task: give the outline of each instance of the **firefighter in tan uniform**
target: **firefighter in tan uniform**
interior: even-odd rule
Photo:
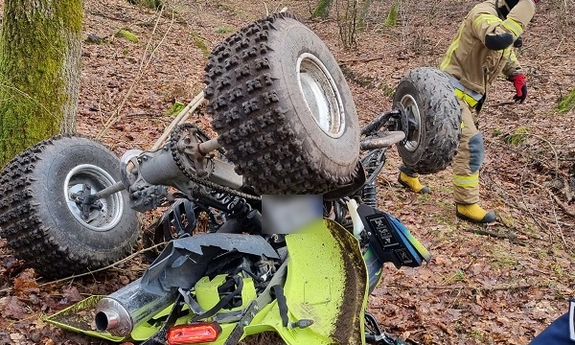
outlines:
[[[534,15],[535,11],[534,0],[488,0],[477,5],[468,13],[460,27],[456,38],[451,44],[439,68],[449,74],[462,110],[462,135],[453,165],[453,179],[456,214],[459,218],[478,223],[494,222],[496,218],[494,211],[485,211],[479,204],[479,170],[483,162],[484,152],[483,138],[476,126],[475,118],[485,100],[490,84],[502,74],[514,83],[516,90],[515,101],[521,103],[525,100],[527,93],[525,77],[513,51],[513,47]],[[417,175],[404,167],[400,168],[399,183],[418,193],[429,193],[429,188],[421,184]]]

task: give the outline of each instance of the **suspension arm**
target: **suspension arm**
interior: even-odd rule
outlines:
[[[123,182],[121,181],[120,181],[92,195],[90,195],[89,200],[91,202],[110,196],[116,193],[126,189]]]
[[[361,141],[360,146],[361,150],[367,150],[388,148],[402,141],[405,137],[405,133],[401,131],[388,131],[384,132],[377,136],[369,137]]]
[[[366,125],[361,131],[361,135],[369,135],[373,134],[379,130],[385,123],[389,121],[392,117],[401,115],[400,110],[394,110],[385,112],[375,118]]]

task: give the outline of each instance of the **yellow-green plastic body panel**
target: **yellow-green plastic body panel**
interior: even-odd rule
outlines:
[[[99,301],[106,296],[102,295],[93,295],[81,301],[58,312],[45,318],[45,321],[58,327],[90,336],[101,338],[115,342],[122,342],[125,338],[114,336],[106,332],[99,332],[91,328],[94,321],[96,306]]]
[[[367,301],[367,273],[357,240],[337,223],[327,220],[323,220],[314,223],[300,233],[286,236],[290,260],[288,264],[287,277],[284,288],[289,312],[290,323],[303,319],[313,320],[313,324],[307,328],[283,327],[276,301],[266,306],[245,329],[245,336],[272,330],[276,331],[288,345],[312,344],[316,345],[329,344],[365,344],[364,333],[364,312]]]
[[[194,285],[196,299],[198,303],[204,310],[208,310],[214,307],[220,300],[220,295],[217,289],[226,282],[227,275],[218,275],[211,280],[207,277],[203,277]],[[232,310],[236,310],[245,309],[251,301],[256,299],[257,297],[255,286],[252,278],[243,278],[243,287],[241,292],[242,300],[242,305]]]
[[[135,328],[129,337],[123,337],[115,336],[107,332],[100,332],[94,329],[94,321],[97,302],[98,303],[105,295],[94,295],[43,319],[48,323],[52,324],[58,327],[82,334],[115,342],[121,342],[127,340],[143,341],[154,335],[158,330],[160,326],[145,323]],[[166,317],[170,312],[174,305],[170,305],[153,317],[156,319]],[[177,324],[182,324],[188,321],[188,317],[178,319]]]
[[[364,329],[364,315],[368,294],[368,280],[366,267],[357,241],[352,235],[338,224],[329,220],[321,220],[311,224],[300,232],[286,236],[289,258],[284,290],[288,308],[289,327],[283,327],[279,307],[276,300],[261,307],[250,323],[244,329],[243,337],[268,331],[276,331],[288,345],[365,344]],[[103,296],[93,296],[48,318],[47,321],[61,327],[88,335],[118,342],[130,339],[138,341],[146,340],[156,332],[161,325],[145,323],[133,330],[130,338],[121,338],[91,330],[90,324],[82,325],[67,319],[63,321],[60,314],[80,313],[86,309],[95,309],[96,302]],[[206,310],[215,305],[219,300],[217,289],[223,282],[224,276],[217,276],[211,281],[206,277],[199,280],[196,286],[196,297],[199,305]],[[251,279],[245,279],[242,291],[242,308],[246,307],[251,301],[256,299],[254,284]],[[237,323],[221,324],[222,332],[218,340],[209,344],[214,345],[223,344]],[[313,320],[313,325],[302,329],[290,325],[300,320]],[[156,319],[168,315],[172,305],[153,317]],[[183,324],[189,321],[190,316],[184,316],[177,320],[177,324]]]

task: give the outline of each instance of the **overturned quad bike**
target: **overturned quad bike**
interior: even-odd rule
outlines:
[[[100,144],[82,137],[58,136],[35,145],[11,161],[0,176],[0,231],[15,254],[44,277],[60,277],[103,267],[131,253],[140,234],[137,213],[169,205],[157,223],[145,232],[147,244],[168,242],[140,279],[107,296],[93,296],[48,318],[53,324],[108,340],[140,342],[147,344],[236,344],[248,336],[274,331],[286,344],[398,344],[402,343],[381,331],[374,317],[366,311],[367,297],[378,283],[384,262],[416,268],[430,255],[399,220],[377,208],[376,180],[385,162],[386,151],[395,144],[408,168],[424,174],[443,170],[453,159],[460,133],[460,109],[447,76],[430,67],[412,70],[402,79],[395,93],[393,110],[384,113],[360,129],[352,96],[335,59],[314,32],[287,14],[277,14],[258,21],[238,31],[214,50],[206,67],[205,93],[217,138],[210,139],[200,128],[186,123],[176,128],[165,146],[155,151],[129,151],[120,159]],[[274,200],[277,217],[266,216],[266,200]],[[198,233],[197,225],[207,218],[207,231]]]

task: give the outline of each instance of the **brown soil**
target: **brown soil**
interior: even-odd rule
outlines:
[[[451,195],[450,170],[422,178],[432,189],[432,195],[414,195],[400,188],[395,179],[400,162],[395,151],[391,152],[380,181],[380,206],[401,219],[435,256],[430,263],[417,269],[397,269],[385,266],[383,282],[370,298],[370,309],[378,318],[386,331],[423,344],[525,344],[555,318],[566,311],[568,297],[575,295],[573,268],[575,235],[574,174],[575,146],[570,139],[570,129],[575,127],[575,111],[559,115],[555,110],[558,99],[575,86],[572,32],[575,25],[567,10],[575,8],[573,1],[550,0],[539,3],[537,16],[525,35],[524,45],[518,56],[528,76],[529,94],[527,102],[521,105],[508,104],[514,93],[512,85],[503,79],[495,84],[479,121],[486,143],[487,155],[482,174],[482,204],[497,211],[502,221],[484,228],[456,220]],[[84,43],[78,132],[95,138],[114,114],[120,115],[102,140],[120,155],[129,148],[149,148],[173,118],[166,114],[175,101],[187,103],[203,88],[203,69],[209,50],[231,33],[251,21],[287,6],[319,34],[342,64],[353,92],[361,121],[365,122],[391,107],[391,96],[402,75],[412,68],[420,66],[437,66],[456,31],[459,22],[475,2],[438,0],[430,1],[403,0],[397,27],[383,27],[391,1],[373,2],[365,30],[359,34],[356,49],[344,50],[338,42],[337,24],[334,19],[312,21],[308,19],[311,0],[252,2],[233,0],[209,1],[171,0],[163,13],[134,6],[123,0],[85,1],[84,37],[96,35],[105,41],[101,44]],[[0,238],[0,344],[106,344],[101,341],[59,330],[40,319],[92,294],[106,294],[137,278],[145,267],[141,258],[89,278],[48,285],[14,258]],[[120,28],[127,28],[139,38],[137,43],[113,36]],[[209,117],[201,110],[189,120],[209,128]]]

